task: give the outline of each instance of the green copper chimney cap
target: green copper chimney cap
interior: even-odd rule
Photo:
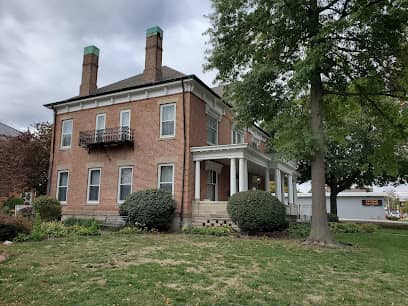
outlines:
[[[84,48],[84,55],[91,54],[95,54],[93,55],[99,56],[99,48],[95,47],[97,46],[92,45],[90,46],[88,46]]]
[[[152,36],[157,34],[158,33],[159,33],[161,38],[163,38],[163,30],[158,26],[154,26],[149,28],[146,30],[146,37]]]

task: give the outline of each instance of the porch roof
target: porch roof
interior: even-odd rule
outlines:
[[[244,158],[264,168],[270,168],[279,169],[286,173],[296,176],[300,176],[296,171],[296,166],[294,162],[278,160],[275,155],[261,152],[247,143],[243,144],[212,145],[208,146],[191,147],[191,150],[193,161],[199,161],[219,159]]]

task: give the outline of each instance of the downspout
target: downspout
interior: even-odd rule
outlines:
[[[182,94],[183,114],[183,156],[182,177],[182,183],[181,198],[180,219],[180,228],[183,224],[183,221],[184,203],[185,179],[186,157],[186,148],[187,150],[186,141],[186,125],[185,98],[185,92],[184,81],[182,78],[181,82],[182,86]]]
[[[52,179],[53,163],[54,154],[55,140],[55,135],[56,117],[56,111],[54,107],[53,106],[53,111],[54,115],[53,124],[52,139],[51,148],[48,173],[47,188],[47,195],[50,196],[51,194],[51,183]]]

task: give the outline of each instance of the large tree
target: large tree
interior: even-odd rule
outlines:
[[[309,136],[312,186],[312,225],[308,242],[329,245],[333,243],[328,226],[325,201],[325,158],[327,147],[326,137],[323,125],[327,96],[355,96],[365,103],[376,105],[379,96],[405,97],[406,87],[404,82],[407,69],[403,64],[406,59],[408,4],[405,0],[394,1],[388,0],[253,0],[213,0],[214,12],[210,15],[211,27],[208,31],[212,48],[209,52],[207,69],[218,69],[217,79],[230,85],[226,95],[235,103],[238,118],[244,122],[263,121],[271,121],[283,110],[300,98],[305,98],[309,104],[310,114],[308,120],[311,132]]]
[[[337,197],[339,193],[355,185],[362,186],[377,184],[408,182],[408,164],[407,135],[405,131],[405,115],[399,102],[388,98],[381,101],[377,106],[387,110],[385,118],[369,108],[361,105],[353,98],[348,97],[338,101],[332,101],[328,104],[331,111],[327,114],[325,122],[325,129],[327,137],[327,149],[325,158],[326,166],[326,183],[330,188],[330,212],[337,215]],[[298,116],[304,117],[308,114],[292,112],[280,117],[274,125],[284,125],[285,130],[292,130],[295,135],[298,129],[309,129],[301,125],[306,121]],[[299,161],[300,182],[310,180],[310,161],[298,155]],[[271,130],[275,137],[275,149],[284,152],[288,142],[281,141],[288,135],[281,135],[283,129],[277,129],[272,126]],[[299,136],[291,135],[292,139]]]

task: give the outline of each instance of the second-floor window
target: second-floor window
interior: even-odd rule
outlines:
[[[63,120],[62,122],[61,141],[61,148],[70,148],[71,146],[72,138],[73,124],[73,120],[71,119],[67,120]]]
[[[104,130],[105,132],[106,115],[104,114],[100,114],[96,115],[96,122],[95,133],[95,137],[97,142],[102,142],[103,140]]]
[[[160,137],[163,138],[173,137],[175,136],[176,104],[174,103],[170,104],[164,104],[160,106]]]
[[[57,194],[56,196],[58,201],[62,202],[60,203],[65,203],[67,202],[68,184],[69,176],[69,172],[66,170],[62,170],[64,171],[58,171],[57,186]]]
[[[99,203],[100,193],[101,168],[94,168],[93,169],[89,169],[88,178],[88,182],[87,201],[89,203]]]
[[[232,132],[232,143],[235,144],[240,144],[244,143],[244,135],[243,131],[236,128],[234,128]]]
[[[215,145],[218,144],[218,121],[214,118],[210,116],[208,116],[207,123],[207,143],[211,145]]]

